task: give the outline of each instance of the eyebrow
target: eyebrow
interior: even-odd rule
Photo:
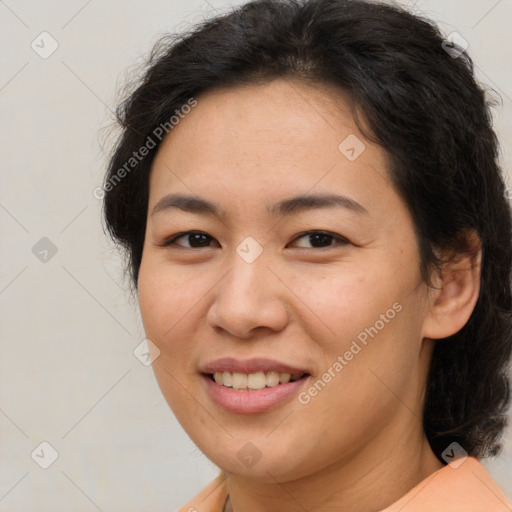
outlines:
[[[359,213],[368,213],[367,209],[356,201],[348,197],[334,194],[316,194],[312,195],[301,195],[280,201],[266,207],[267,213],[274,216],[284,216],[297,214],[309,210],[314,209],[340,207]],[[160,199],[154,207],[151,215],[167,210],[174,209],[178,209],[192,213],[202,214],[206,214],[214,216],[223,216],[225,212],[217,205],[204,199],[197,197],[179,194],[169,194]]]

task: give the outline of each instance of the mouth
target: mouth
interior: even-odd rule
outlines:
[[[220,386],[238,391],[259,391],[264,389],[277,387],[287,383],[294,382],[309,377],[310,373],[292,373],[270,371],[266,372],[260,371],[252,373],[244,373],[224,371],[220,372],[209,373],[203,374]]]
[[[239,414],[263,413],[289,404],[298,393],[307,386],[311,377],[310,373],[294,373],[267,371],[259,371],[251,373],[244,373],[224,371],[210,373],[202,373],[206,393],[216,405],[229,412]]]
[[[289,403],[297,393],[306,386],[312,375],[307,367],[293,366],[286,362],[264,357],[259,357],[248,359],[239,359],[231,357],[225,357],[211,361],[200,367],[199,371],[202,377],[206,392],[211,400],[218,406],[232,413],[243,414],[266,412]]]

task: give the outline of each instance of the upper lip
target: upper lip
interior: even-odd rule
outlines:
[[[218,372],[222,372],[243,373],[247,374],[259,372],[269,372],[288,373],[294,375],[308,373],[307,369],[293,366],[289,364],[272,359],[262,358],[254,358],[242,360],[228,357],[214,360],[207,363],[201,368],[201,373],[212,374]]]

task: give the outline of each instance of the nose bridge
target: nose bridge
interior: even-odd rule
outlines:
[[[285,307],[283,303],[279,284],[267,267],[268,263],[268,256],[262,249],[257,255],[256,248],[251,240],[241,243],[228,260],[229,271],[216,288],[215,299],[211,306],[208,316],[211,323],[226,330],[239,337],[248,337],[253,328],[265,326],[278,331],[285,325],[287,316]]]
[[[232,251],[227,255],[226,262],[230,269],[225,283],[228,293],[233,293],[245,296],[249,298],[255,296],[259,285],[264,277],[269,272],[267,268],[270,253],[268,248],[264,249],[263,245],[252,236],[246,236],[238,245],[234,246]]]
[[[262,253],[255,258],[251,248],[245,253],[240,254],[240,248],[246,249],[246,245],[240,245],[231,257],[229,262],[230,270],[221,288],[222,294],[237,299],[238,306],[243,308],[245,303],[256,302],[261,299],[260,294],[265,294],[265,288],[268,288],[269,283],[268,276],[270,273],[267,268],[268,258]]]

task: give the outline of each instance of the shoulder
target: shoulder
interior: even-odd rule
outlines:
[[[456,512],[512,512],[512,505],[479,460],[473,457],[468,457],[463,460],[456,461],[437,471],[421,482],[399,500],[381,512],[425,512],[435,510],[439,512],[445,511]]]
[[[177,512],[222,512],[227,498],[227,489],[226,485],[225,474],[221,472],[221,474],[213,480],[206,486],[192,499],[180,508],[179,508]]]

